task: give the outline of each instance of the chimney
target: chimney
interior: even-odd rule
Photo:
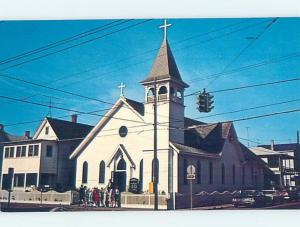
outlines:
[[[274,150],[274,140],[271,140],[271,150],[275,151]]]
[[[2,124],[0,124],[0,132],[3,132],[4,130],[4,125]]]
[[[71,121],[74,123],[77,123],[77,114],[73,114],[71,117]]]
[[[30,131],[25,131],[24,135],[28,140],[30,137]]]

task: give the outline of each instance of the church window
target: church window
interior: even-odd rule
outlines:
[[[142,191],[143,185],[143,160],[142,158],[140,162],[139,175],[139,190]]]
[[[83,163],[82,176],[82,183],[87,183],[88,179],[88,164],[86,161]]]
[[[234,164],[232,167],[232,180],[234,186],[236,183],[236,168]]]
[[[117,170],[126,170],[126,163],[123,157],[122,157],[119,162],[117,166]]]
[[[120,137],[126,137],[128,132],[128,130],[126,126],[121,126],[119,129],[119,133]]]
[[[188,164],[186,159],[184,159],[183,162],[183,183],[186,184],[187,184],[187,168]]]
[[[159,90],[158,94],[160,95],[164,94],[167,94],[167,90],[166,86],[161,86],[159,89]]]
[[[182,93],[179,89],[176,94],[176,95],[178,98],[182,98]]]
[[[223,162],[222,164],[221,171],[222,179],[222,183],[224,186],[225,182],[225,166]]]
[[[242,169],[242,184],[245,185],[245,166],[243,166]]]
[[[150,88],[148,92],[147,96],[150,97],[154,96],[154,88]]]
[[[157,184],[159,181],[159,161],[157,158]],[[152,161],[152,179],[154,182],[154,158]]]
[[[99,183],[105,183],[105,162],[103,160],[100,162],[99,171]]]
[[[209,184],[213,184],[213,163],[211,162],[209,162]]]
[[[198,159],[197,164],[197,176],[196,174],[197,178],[197,183],[200,184],[201,184],[201,163]]]

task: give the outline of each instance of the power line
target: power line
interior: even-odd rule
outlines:
[[[101,36],[95,37],[91,39],[75,44],[64,48],[59,50],[48,53],[31,59],[15,64],[2,69],[0,69],[0,71],[5,71],[5,70],[20,66],[21,65],[47,57],[51,55],[59,53],[69,49],[83,45],[94,41],[102,38],[113,34],[118,32],[132,28],[152,20],[153,19],[148,19],[141,22],[136,23],[132,25],[127,26],[111,32],[105,34]]]
[[[276,19],[272,19],[272,21],[264,27],[262,31],[255,37],[250,37],[252,38],[250,43],[244,47],[232,61],[224,67],[224,68],[221,72],[221,73],[225,71],[232,66],[232,64],[238,60],[249,48],[253,46],[256,41],[278,20],[278,18],[274,18]],[[220,77],[222,76],[222,74],[216,77],[210,82],[206,85],[206,89],[209,86]]]
[[[15,56],[4,59],[0,61],[0,65],[6,64],[10,62],[18,60],[50,49],[54,48],[58,46],[63,45],[68,43],[94,34],[114,27],[130,21],[132,20],[126,20],[124,21],[120,20],[116,20],[108,23],[104,25],[96,27],[80,33],[58,41],[53,42],[35,49],[25,52],[22,53]],[[121,21],[121,23],[115,24],[115,23],[119,22]]]
[[[286,83],[295,81],[299,81],[300,79],[300,77],[296,77],[298,78],[295,78],[284,80],[270,82],[257,84],[244,86],[236,87],[232,88],[222,89],[209,92],[211,93],[217,93],[231,91],[245,89],[257,87],[272,85],[283,83]],[[202,91],[198,91],[194,92],[185,96],[186,97],[190,96],[195,95],[201,92]]]
[[[104,115],[97,114],[95,113],[89,113],[77,110],[60,107],[54,106],[51,107],[54,109],[56,109],[66,111],[70,111],[75,113],[84,114],[92,115],[100,117],[111,118],[119,120],[121,120],[138,123],[145,123],[145,122],[133,120],[116,117],[112,117]],[[46,104],[45,104],[34,102],[29,101],[15,98],[6,96],[0,95],[0,98],[5,99],[11,100],[24,103],[40,106],[47,107],[47,108],[50,107]],[[150,124],[152,123],[148,123],[146,124]]]
[[[236,110],[225,112],[214,114],[206,116],[198,117],[194,119],[197,119],[208,118],[216,116],[224,115],[229,114],[243,112],[245,111],[257,109],[264,108],[272,106],[275,106],[289,103],[296,102],[300,101],[300,97],[299,99],[290,100],[279,102],[269,104],[261,105],[253,107],[246,108],[242,109]]]

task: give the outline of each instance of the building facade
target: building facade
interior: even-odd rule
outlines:
[[[247,188],[259,189],[263,188],[265,164],[244,146],[239,141],[232,123],[224,123],[208,124],[185,117],[184,91],[189,87],[182,79],[178,69],[167,39],[165,37],[161,46],[148,77],[140,83],[144,87],[145,101],[139,102],[125,97],[122,91],[120,97],[114,105],[91,131],[70,156],[70,160],[76,160],[76,186],[85,185],[89,187],[105,187],[111,181],[123,191],[128,191],[130,179],[138,179],[141,192],[148,192],[152,190],[150,186],[153,179],[154,134],[153,130],[154,116],[153,104],[155,91],[157,96],[157,123],[158,174],[158,189],[160,193],[187,193],[189,189],[186,177],[188,165],[193,164],[196,168],[196,178],[193,182],[195,192],[206,191],[211,192],[216,190],[220,191]]]
[[[72,122],[51,118],[45,118],[39,127],[32,139],[29,139],[2,143],[4,151],[3,158],[2,189],[8,189],[12,187],[15,190],[28,190],[33,187],[48,186],[57,190],[66,190],[71,188],[74,184],[74,170],[75,165],[73,161],[69,160],[69,156],[90,130],[91,130],[92,126],[77,123],[77,116],[72,116]],[[13,172],[13,177],[8,173]]]

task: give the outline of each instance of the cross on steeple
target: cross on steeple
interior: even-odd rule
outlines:
[[[122,81],[121,84],[117,87],[120,88],[120,96],[122,96],[123,98],[124,94],[124,90],[126,86],[125,85]]]
[[[171,26],[171,24],[167,24],[167,20],[165,18],[164,22],[165,23],[158,28],[163,28],[164,30],[164,39],[168,38],[167,37],[167,27]]]

